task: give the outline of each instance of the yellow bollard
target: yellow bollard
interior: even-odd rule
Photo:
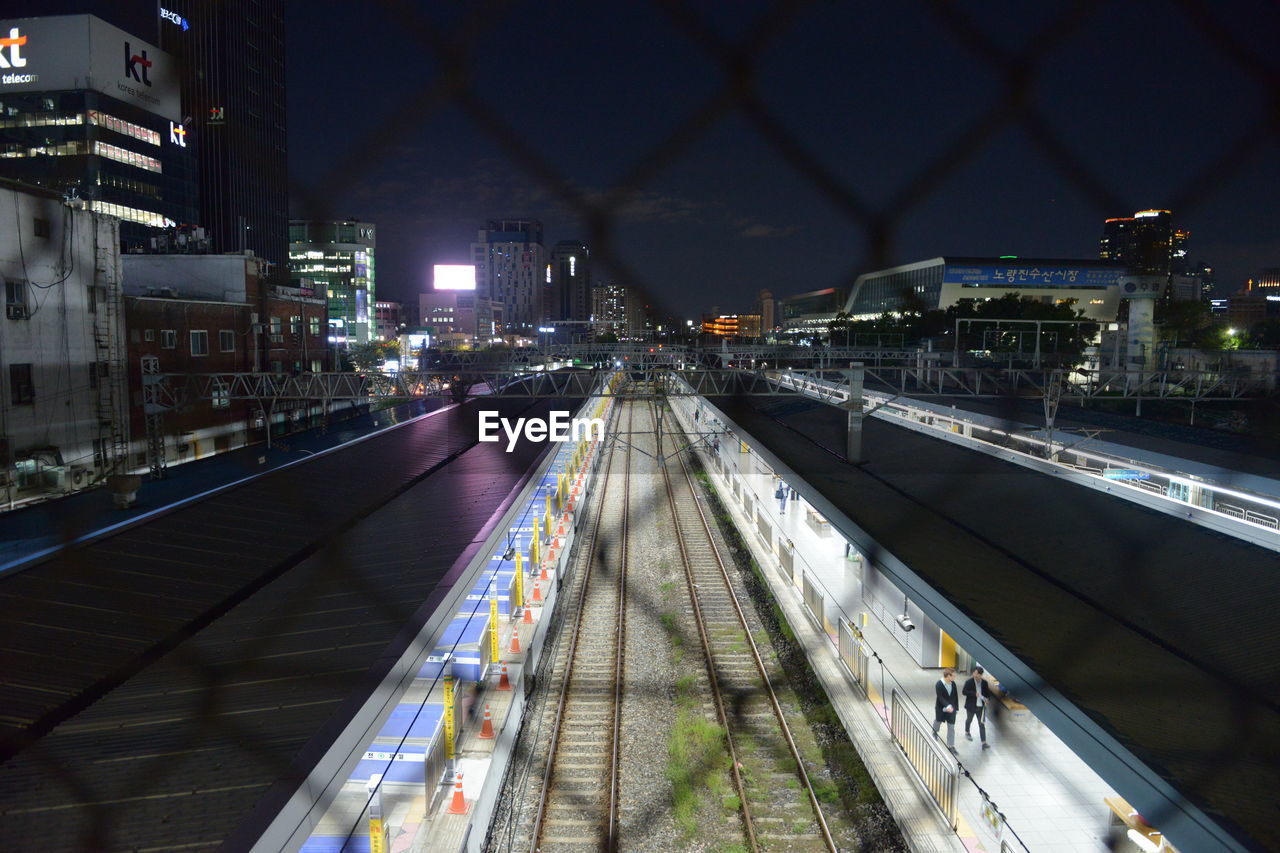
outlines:
[[[496,665],[500,660],[498,604],[496,592],[490,596],[490,655],[491,663]]]
[[[514,594],[515,600],[513,607],[523,607],[523,572],[522,565],[523,561],[521,553],[517,551],[515,555],[515,587]]]
[[[444,730],[445,736],[445,754],[447,760],[452,761],[455,757],[456,726],[454,712],[454,680],[452,675],[445,675],[443,679],[444,690],[443,703]]]

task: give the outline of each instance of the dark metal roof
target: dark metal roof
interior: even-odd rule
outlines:
[[[1075,708],[1032,709],[1074,716],[1084,732],[1091,720],[1131,754],[1083,755],[1091,763],[1120,762],[1158,781],[1159,776],[1250,847],[1280,849],[1275,793],[1280,787],[1280,558],[1272,552],[1087,488],[876,420],[866,422],[863,443],[867,464],[852,467],[843,460],[845,413],[810,401],[719,399],[712,401],[849,520],[943,596],[951,612],[934,613],[947,631],[961,631],[969,619],[1013,654]]]
[[[0,654],[3,658],[0,698],[10,756],[0,767],[0,849],[19,849],[36,838],[50,849],[200,849],[257,836],[348,718],[380,681],[389,647],[446,590],[479,544],[478,538],[536,464],[547,445],[523,442],[510,454],[503,444],[477,444],[475,405],[438,414],[296,467],[275,473],[0,581]],[[546,414],[548,401],[486,400],[482,406],[509,416]]]

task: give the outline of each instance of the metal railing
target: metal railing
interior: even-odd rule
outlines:
[[[1061,441],[989,426],[967,419],[942,413],[894,396],[863,390],[865,413],[892,420],[905,420],[985,447],[1012,451],[1035,460],[1036,465],[1053,465],[1124,487],[1110,493],[1127,499],[1133,491],[1157,496],[1171,502],[1228,517],[1269,530],[1280,530],[1280,519],[1257,509],[1224,502],[1224,497],[1265,510],[1280,511],[1280,500],[1218,485],[1145,462],[1066,445]],[[841,405],[848,399],[848,385],[825,378],[797,373],[782,373],[779,384],[830,405]],[[1105,472],[1117,469],[1135,470],[1152,478],[1110,479]],[[1280,539],[1269,544],[1264,540],[1257,544],[1280,549]],[[1182,488],[1176,495],[1168,484],[1177,484]],[[1269,540],[1269,534],[1260,534],[1260,539]]]
[[[901,699],[895,687],[891,692],[890,710],[891,732],[895,741],[932,797],[950,826],[956,828],[956,788],[959,764],[940,744],[932,729],[909,701]]]

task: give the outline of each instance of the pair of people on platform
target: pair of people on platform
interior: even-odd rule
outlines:
[[[989,748],[986,737],[985,718],[990,701],[995,698],[990,686],[984,677],[983,667],[975,666],[960,692],[964,697],[964,706],[966,711],[965,734],[967,739],[972,740],[971,725],[974,720],[978,720],[979,734],[983,749]],[[954,669],[949,667],[943,669],[943,676],[935,685],[935,719],[933,723],[933,731],[936,737],[943,723],[947,724],[947,747],[954,753],[955,724],[959,703]]]

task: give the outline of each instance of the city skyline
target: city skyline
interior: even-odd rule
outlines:
[[[777,36],[760,54],[757,86],[767,117],[739,106],[717,115],[709,132],[664,158],[613,218],[616,250],[634,279],[670,310],[690,317],[709,304],[746,304],[761,286],[783,295],[843,284],[870,269],[950,254],[1095,258],[1103,220],[1151,207],[1172,208],[1176,227],[1191,231],[1189,257],[1216,267],[1222,296],[1280,257],[1280,237],[1264,189],[1280,180],[1265,146],[1220,180],[1210,170],[1262,116],[1262,89],[1215,44],[1215,34],[1182,8],[1140,3],[1084,19],[1039,54],[1046,58],[1035,84],[1037,119],[1012,124],[1001,106],[1002,81],[967,41],[1018,49],[1063,11],[1058,7],[952,25],[925,9],[877,10],[871,19],[838,9],[807,9],[776,23]],[[385,296],[408,301],[427,286],[431,264],[465,261],[474,230],[491,217],[542,219],[549,240],[580,239],[596,254],[596,278],[620,278],[563,191],[597,199],[682,123],[698,118],[725,78],[681,24],[650,8],[518,10],[496,25],[481,21],[469,50],[467,98],[415,101],[418,84],[456,84],[417,38],[413,13],[385,12],[346,22],[335,3],[288,8],[290,66],[321,69],[290,84],[290,154],[296,215],[355,215],[378,223],[386,237],[381,269]],[[969,133],[981,143],[954,168],[948,167],[890,228],[880,249],[867,245],[867,228],[845,217],[829,199],[847,186],[873,211],[882,210]],[[1277,12],[1259,2],[1215,6],[1212,20],[1256,58],[1264,54],[1259,35]],[[798,173],[762,134],[772,120],[843,185],[834,193]],[[715,38],[740,39],[760,17],[758,3],[732,17],[698,13]],[[338,137],[332,133],[334,102],[359,102],[361,121]],[[1089,174],[1076,182],[1053,165],[1057,145]],[[559,176],[548,183],[531,177],[525,152]],[[434,36],[446,40],[455,20],[434,21]],[[341,74],[320,58],[346,51]]]

